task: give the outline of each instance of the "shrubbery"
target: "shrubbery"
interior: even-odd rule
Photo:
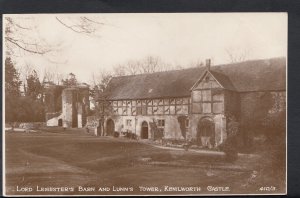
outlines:
[[[115,131],[113,135],[113,136],[117,138],[118,137],[120,136],[119,132],[117,132]]]
[[[228,162],[234,162],[238,157],[238,140],[237,140],[239,129],[239,124],[236,120],[235,122],[235,118],[233,116],[229,118],[229,122],[227,128],[227,138],[224,143],[220,145],[220,149],[225,153],[225,157]]]

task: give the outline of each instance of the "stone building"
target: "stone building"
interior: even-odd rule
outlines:
[[[76,86],[68,87],[60,85],[48,84],[45,88],[45,93],[46,115],[46,126],[62,126],[68,128],[72,127],[81,128],[85,126],[87,121],[87,117],[89,110],[89,86],[85,84],[80,85]]]
[[[226,138],[227,125],[230,117],[235,117],[241,125],[247,127],[259,125],[263,117],[271,113],[275,109],[275,113],[281,111],[285,111],[286,97],[286,58],[274,58],[272,59],[247,61],[238,63],[210,66],[210,60],[207,60],[206,67],[153,73],[146,74],[116,77],[112,78],[107,87],[105,93],[100,102],[102,105],[104,100],[110,104],[104,108],[110,109],[110,114],[104,115],[104,130],[107,135],[111,135],[116,131],[126,131],[134,133],[142,139],[155,139],[155,132],[152,128],[158,128],[162,133],[164,139],[194,139],[200,141],[213,147],[221,144]]]

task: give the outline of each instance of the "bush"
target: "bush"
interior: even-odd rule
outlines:
[[[118,133],[120,132],[114,132],[114,135],[113,136],[117,138],[118,138],[120,134]]]
[[[236,144],[236,137],[228,137],[224,143],[225,144],[220,145],[220,149],[225,153],[225,157],[226,161],[231,162],[235,162],[233,161],[237,160],[238,156],[238,150]]]
[[[225,154],[225,157],[226,161],[230,162],[234,162],[238,157],[238,142],[237,140],[239,132],[239,123],[236,121],[235,120],[234,116],[230,116],[229,119],[229,121],[227,129],[227,138],[224,143],[225,144],[222,144],[220,148],[222,149]]]
[[[131,139],[137,139],[137,135],[136,134],[131,132],[127,132],[125,137]]]

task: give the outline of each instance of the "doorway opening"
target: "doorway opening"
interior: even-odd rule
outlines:
[[[114,121],[112,119],[108,119],[107,122],[107,128],[106,126],[107,130],[107,135],[109,136],[113,136],[114,135],[115,127]]]
[[[142,122],[141,135],[141,139],[148,139],[149,138],[148,135],[148,123],[145,121]]]

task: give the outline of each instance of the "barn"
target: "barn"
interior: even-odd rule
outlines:
[[[202,67],[127,76],[113,77],[110,81],[103,95],[99,99],[99,104],[106,110],[102,116],[105,135],[113,135],[114,131],[121,132],[128,132],[133,133],[141,139],[147,139],[154,140],[158,137],[157,133],[160,132],[163,139],[193,139],[208,147],[216,147],[222,143],[227,138],[227,126],[230,119],[235,119],[240,125],[244,129],[244,133],[260,125],[262,119],[270,114],[276,114],[286,111],[286,59],[281,57],[261,60],[254,60],[230,64],[219,65],[211,66],[210,60],[206,60],[206,65]]]

